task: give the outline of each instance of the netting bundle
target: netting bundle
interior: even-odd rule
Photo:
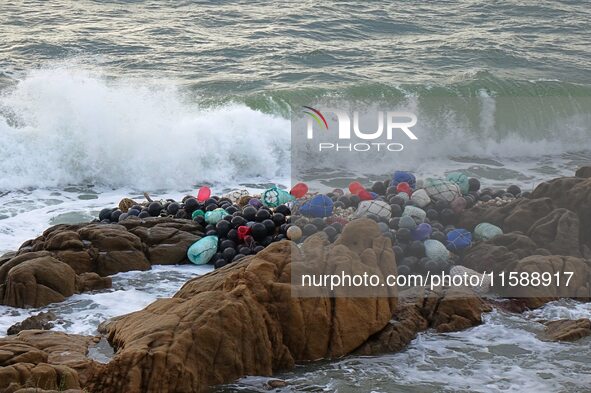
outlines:
[[[280,189],[276,186],[270,188],[263,192],[262,197],[262,201],[265,206],[270,207],[276,207],[280,205],[284,204],[295,199],[295,197],[288,192],[284,190]]]
[[[485,241],[494,238],[495,236],[502,235],[503,233],[502,229],[492,224],[488,223],[481,223],[476,226],[474,230],[474,236],[477,240],[481,240]]]
[[[447,233],[447,248],[452,251],[456,251],[468,248],[472,242],[472,234],[468,230],[459,228],[461,229],[455,229]]]
[[[416,180],[415,176],[411,173],[406,171],[395,171],[392,177],[392,184],[396,184],[404,182],[408,183],[413,190],[416,186]]]
[[[331,198],[325,195],[320,194],[315,196],[309,200],[299,207],[298,213],[310,217],[327,217],[332,215],[334,204]]]
[[[391,216],[391,210],[390,206],[387,202],[383,201],[375,200],[370,200],[366,201],[361,201],[355,213],[356,218],[364,217],[371,214],[383,218],[389,219]]]
[[[242,197],[246,196],[250,196],[248,191],[244,189],[239,189],[241,190],[233,190],[221,196],[228,199],[233,203],[238,203]]]
[[[428,205],[431,201],[430,197],[424,189],[419,189],[412,193],[410,200],[412,200],[415,205],[421,208],[422,208]]]
[[[214,256],[217,251],[218,245],[218,236],[207,236],[202,238],[189,247],[187,252],[187,256],[190,261],[195,264],[199,265],[208,263],[210,259]]]
[[[423,241],[429,238],[432,232],[432,228],[430,224],[426,223],[421,223],[412,231],[411,235],[413,240]]]
[[[402,211],[402,216],[409,216],[416,220],[418,220],[418,222],[422,222],[425,220],[426,216],[426,212],[422,209],[418,207],[409,205],[405,207],[403,213]]]
[[[424,242],[425,251],[425,255],[429,258],[435,261],[447,261],[449,258],[449,252],[445,246],[437,240],[429,239]]]
[[[467,194],[469,191],[469,178],[464,174],[460,172],[452,172],[447,175],[447,180],[452,182],[458,185],[462,194]]]
[[[221,208],[218,208],[211,211],[207,211],[204,216],[205,220],[208,224],[212,224],[214,225],[218,222],[222,220],[228,214],[225,209]]]
[[[427,193],[431,199],[436,200],[444,200],[450,202],[461,195],[458,185],[450,181],[446,180],[428,178],[425,182],[424,188]]]

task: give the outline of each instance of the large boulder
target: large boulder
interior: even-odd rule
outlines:
[[[520,233],[513,233],[497,236],[490,240],[478,243],[467,251],[462,260],[462,264],[467,267],[481,273],[488,272],[499,272],[504,271],[521,259],[534,254],[542,254],[549,255],[549,251],[540,249],[536,243],[528,237]]]
[[[578,168],[575,174],[576,177],[583,178],[591,178],[591,166],[583,166],[579,168]]]
[[[0,285],[0,304],[16,307],[40,307],[55,302],[59,302],[75,293],[76,274],[70,266],[48,255],[45,255],[23,261],[0,275],[5,277],[4,284]],[[8,261],[0,270],[10,263]]]
[[[25,330],[14,336],[0,338],[0,392],[13,392],[29,388],[41,392],[46,390],[67,391],[71,389],[81,390],[81,388],[100,365],[87,358],[89,346],[97,342],[98,338],[67,334],[58,332],[34,330]]]
[[[461,215],[457,226],[473,231],[477,224],[487,222],[502,228],[505,233],[516,231],[527,232],[533,223],[550,213],[554,208],[552,200],[548,198],[529,199],[527,198],[520,198],[502,206],[480,205],[464,211]]]
[[[456,331],[482,324],[482,313],[490,311],[491,307],[482,300],[479,296],[469,289],[461,288],[443,288],[439,287],[432,290],[423,287],[408,289],[399,294],[400,304],[393,317],[382,331],[373,336],[354,352],[357,355],[363,355],[367,356],[402,350],[416,337],[417,333],[433,327],[438,332]]]
[[[549,250],[552,254],[578,257],[582,256],[580,249],[579,237],[580,225],[578,216],[573,212],[564,208],[560,208],[554,210],[549,214],[533,223],[528,232],[528,236],[539,246]]]
[[[189,232],[176,226],[166,225],[159,225],[151,227],[147,227],[139,226],[129,230],[140,238],[148,246],[147,256],[152,264],[179,264],[188,262],[187,253],[187,249],[200,238],[199,234],[195,233],[197,230]]]
[[[591,249],[591,178],[585,177],[567,177],[555,179],[542,183],[536,187],[531,196],[537,198],[547,197],[551,199],[555,207],[565,208],[574,212],[578,215],[580,222],[580,241]]]
[[[149,270],[151,266],[144,253],[144,246],[139,237],[127,231],[126,228],[120,225],[100,224],[91,224],[80,228],[78,232],[81,238],[89,242],[94,250],[96,250],[96,273],[102,276],[112,275],[121,272],[136,270]]]
[[[389,239],[379,236],[377,225],[369,220],[358,220],[346,227],[340,244],[328,245],[322,234],[309,237],[300,251],[292,242],[284,241],[273,244],[257,255],[190,281],[171,299],[160,299],[143,310],[116,319],[100,327],[118,351],[112,361],[94,378],[90,387],[96,391],[124,392],[133,391],[160,391],[193,392],[206,390],[207,386],[231,381],[243,375],[270,375],[275,371],[292,368],[295,362],[340,357],[350,353],[386,326],[393,314],[397,303],[395,297],[292,297],[291,266],[297,263],[324,267],[324,271],[335,271],[343,267],[365,264],[371,269],[383,267],[389,272],[395,271],[395,261]]]
[[[514,273],[517,277],[521,277],[522,273],[529,279],[537,275],[545,274],[552,278],[548,285],[544,285],[543,282],[520,281],[519,285],[513,286],[509,285],[509,276],[506,276],[505,286],[502,294],[508,297],[521,298],[529,308],[538,308],[550,301],[562,298],[572,298],[587,301],[591,300],[591,265],[588,260],[574,257],[553,255],[547,256],[534,255],[522,259],[506,269],[507,273]]]
[[[111,280],[108,276],[121,272],[150,269],[152,264],[175,264],[187,262],[186,253],[191,244],[200,239],[204,229],[194,221],[168,218],[150,218],[144,219],[130,218],[125,221],[125,225],[97,223],[70,225],[63,224],[54,226],[44,231],[42,235],[24,243],[16,253],[9,253],[0,257],[0,303],[17,307],[38,307],[63,300],[74,293],[103,289],[111,287]]]

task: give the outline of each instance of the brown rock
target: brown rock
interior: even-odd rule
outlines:
[[[558,256],[554,255],[548,256],[533,255],[522,259],[512,266],[507,269],[507,272],[515,272],[518,276],[522,273],[527,273],[531,278],[533,273],[550,275],[552,278],[551,286],[527,284],[523,286],[510,287],[506,284],[503,294],[508,297],[519,298],[523,299],[529,308],[538,308],[550,301],[560,298],[572,298],[587,301],[591,298],[591,267],[586,259],[566,256]],[[556,279],[556,274],[558,274],[558,286]],[[572,271],[572,276],[567,274]]]
[[[446,332],[462,330],[482,323],[481,315],[485,311],[491,311],[490,306],[488,305],[470,289],[451,287],[453,288],[437,288],[433,291],[423,288],[414,288],[400,294],[401,296],[406,297],[408,302],[414,302],[417,306],[424,317],[428,322],[428,326],[439,332]]]
[[[49,330],[54,327],[52,321],[54,321],[57,317],[53,312],[49,311],[50,312],[42,312],[36,315],[27,318],[21,322],[15,324],[9,327],[7,331],[7,335],[13,335],[18,333],[23,330],[30,330],[34,329],[41,330]]]
[[[470,290],[464,289],[445,289],[439,288],[433,291],[423,288],[411,288],[400,293],[401,304],[385,328],[377,334],[373,336],[353,353],[366,356],[398,351],[403,349],[416,337],[417,333],[432,327],[439,332],[447,332],[460,330],[482,324],[481,313],[490,311],[491,307]]]
[[[133,206],[137,204],[138,203],[129,198],[123,198],[119,203],[118,207],[122,212],[126,212]]]
[[[353,353],[356,355],[367,356],[376,355],[382,353],[395,352],[403,349],[416,337],[417,333],[426,330],[429,326],[429,321],[424,317],[418,304],[412,303],[403,303],[395,313],[393,317],[381,331],[370,338]]]
[[[97,258],[97,267],[96,272],[101,276],[107,276],[123,272],[138,270],[140,271],[149,270],[151,265],[144,254],[137,250],[122,250],[120,251],[112,251],[100,253]]]
[[[544,334],[546,338],[555,341],[575,341],[587,336],[591,335],[591,320],[584,318],[583,319],[573,320],[560,320],[547,322]]]
[[[286,381],[278,379],[271,379],[267,381],[267,386],[271,389],[276,389],[284,387],[285,387],[289,384]]]
[[[462,261],[464,266],[482,273],[491,271],[498,272],[504,271],[521,259],[529,255],[542,253],[549,254],[549,251],[542,251],[538,249],[538,245],[525,235],[513,232],[508,234],[499,235],[490,240],[478,243],[468,250]]]
[[[11,268],[7,274],[5,284],[0,287],[1,303],[3,304],[15,307],[40,307],[55,302],[63,301],[67,297],[75,293],[75,284],[76,276],[74,270],[66,264],[50,256],[43,256],[37,258],[25,261]]]
[[[144,220],[136,219],[125,220],[125,225],[96,223],[72,225],[62,224],[49,228],[40,236],[24,243],[16,254],[7,254],[0,258],[0,304],[22,307],[26,304],[38,306],[60,301],[72,294],[70,289],[74,288],[77,292],[108,288],[112,285],[109,279],[99,279],[95,274],[104,277],[121,272],[150,269],[152,263],[171,264],[187,262],[186,252],[189,247],[203,235],[203,228],[193,221],[168,218],[149,218]],[[54,271],[38,261],[29,263],[28,261],[45,258],[60,269]],[[71,269],[78,276],[72,281]],[[60,281],[58,276],[64,273]]]
[[[579,178],[591,178],[591,166],[583,166],[576,170],[575,176]]]
[[[521,198],[506,206],[513,205],[509,213],[504,219],[501,227],[505,233],[516,231],[527,233],[529,229],[534,223],[554,210],[553,202],[548,198],[529,199],[525,198]]]
[[[84,273],[76,276],[76,292],[80,293],[90,291],[112,288],[112,281],[111,277],[102,277],[95,273],[90,272],[88,273]]]
[[[96,256],[92,249],[82,251],[70,250],[60,250],[55,252],[55,257],[61,261],[67,264],[78,274],[82,274],[88,272],[92,272],[97,269]]]
[[[324,247],[321,235],[309,237],[300,251],[292,242],[284,241],[273,244],[255,256],[190,281],[171,299],[160,299],[141,311],[118,318],[100,328],[118,351],[106,368],[96,375],[89,387],[94,390],[116,392],[141,391],[164,391],[187,392],[203,391],[209,385],[228,382],[247,374],[270,375],[275,371],[293,367],[295,362],[338,357],[351,353],[371,336],[384,328],[390,319],[396,306],[394,298],[300,298],[292,296],[291,265],[305,262],[315,266],[324,266],[328,272],[347,264],[354,266],[367,262],[369,267],[396,266],[389,240],[379,236],[371,239],[369,235],[378,233],[377,225],[368,219],[347,225],[341,244]]]
[[[577,215],[573,212],[563,208],[559,208],[532,224],[528,232],[528,236],[541,247],[548,249],[552,254],[559,255],[564,255],[581,257],[579,238],[580,227]]]
[[[190,226],[186,224],[182,225],[174,225],[165,222],[151,227],[140,226],[130,229],[130,231],[140,237],[144,243],[148,246],[148,258],[152,264],[173,264],[188,263],[187,252],[188,248],[194,243],[201,238],[202,233],[199,225]]]
[[[33,330],[19,332],[18,335],[0,339],[0,392],[13,392],[22,389],[32,388],[40,391],[51,390],[67,391],[71,389],[78,391],[95,369],[102,367],[85,357],[89,346],[98,339],[94,337],[87,337],[56,332]]]
[[[548,198],[529,199],[525,198],[520,198],[502,206],[480,205],[464,211],[461,215],[457,226],[473,231],[477,224],[487,222],[500,227],[506,233],[516,231],[527,232],[532,224],[536,221],[550,213],[554,208],[552,200]]]
[[[533,191],[532,196],[536,198],[543,197],[547,197],[551,198],[554,205],[559,208],[565,208],[574,212],[578,215],[580,222],[580,239],[587,247],[591,247],[591,214],[588,213],[591,211],[591,178],[571,177],[559,178],[546,182],[542,183]]]

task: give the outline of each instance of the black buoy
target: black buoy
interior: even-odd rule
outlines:
[[[275,213],[279,213],[285,215],[283,216],[287,216],[291,215],[291,211],[290,208],[285,205],[280,205],[275,208]]]
[[[267,220],[263,220],[262,223],[265,227],[268,235],[274,235],[276,230],[276,226],[272,219],[265,219]]]
[[[153,202],[151,203],[150,203],[147,210],[150,215],[150,216],[155,217],[159,216],[161,211],[162,211],[162,206],[160,202]]]
[[[478,191],[479,190],[481,185],[479,180],[475,178],[469,178],[469,191],[474,192]]]
[[[233,228],[237,228],[240,226],[245,226],[247,223],[247,219],[244,218],[244,217],[238,216],[234,216],[231,222]]]
[[[318,228],[314,225],[310,223],[311,224],[306,224],[302,229],[304,236],[309,236],[317,232],[318,230]]]
[[[245,206],[242,211],[242,216],[248,221],[254,221],[257,213],[257,209],[255,207],[248,205],[249,206]]]
[[[185,209],[187,212],[187,213],[191,214],[196,210],[200,208],[199,203],[196,198],[190,197],[184,201]]]
[[[267,219],[270,219],[271,217],[269,210],[262,208],[258,210],[255,216],[255,220],[261,222]]]
[[[180,206],[179,204],[175,202],[172,202],[168,204],[167,209],[168,214],[173,215],[173,216],[176,215],[180,208]]]
[[[225,248],[222,253],[225,260],[229,262],[232,261],[232,260],[237,253],[235,249],[230,247],[229,248]]]
[[[113,211],[113,209],[109,208],[103,208],[99,213],[99,220],[101,221],[106,220],[110,220],[111,215]]]
[[[260,223],[256,222],[258,223],[254,223],[251,227],[251,234],[255,240],[259,241],[263,239],[267,236],[267,229],[264,224]]]
[[[277,213],[277,212],[272,215],[272,220],[276,226],[280,226],[285,223],[285,215],[281,213]]]
[[[521,193],[521,188],[516,185],[510,185],[507,189],[506,191],[516,197],[517,196]]]
[[[110,216],[110,221],[113,222],[118,222],[120,217],[122,213],[122,211],[118,209],[117,209],[113,211]]]
[[[217,233],[219,237],[223,238],[226,237],[228,233],[231,228],[231,223],[225,220],[221,220],[216,223],[215,228]]]

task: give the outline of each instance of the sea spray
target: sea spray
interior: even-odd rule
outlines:
[[[200,182],[215,182],[258,177],[266,179],[276,178],[288,170],[289,154],[289,122],[283,118],[259,112],[238,104],[215,108],[204,109],[191,102],[177,88],[146,84],[130,80],[109,80],[83,71],[64,69],[35,70],[0,97],[0,157],[0,189],[59,186],[89,182],[114,187],[126,186],[139,189],[170,188],[177,189],[190,186]]]

